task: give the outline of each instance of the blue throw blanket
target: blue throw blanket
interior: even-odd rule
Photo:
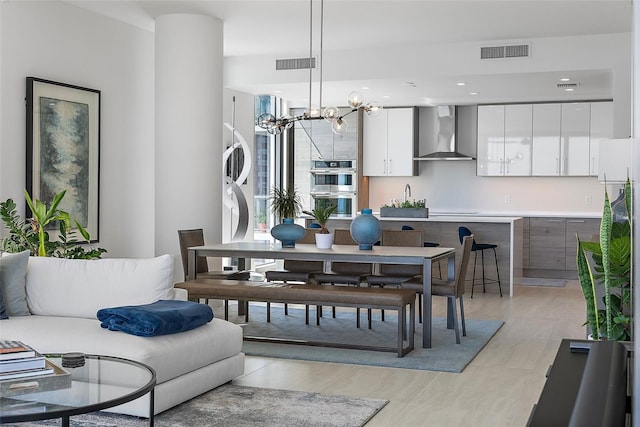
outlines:
[[[97,313],[97,318],[102,322],[100,327],[115,331],[120,331],[134,335],[147,337],[181,332],[196,328],[210,322],[214,317],[212,309],[207,305],[188,301],[174,300],[161,300],[151,304],[134,306],[126,306],[100,309]]]

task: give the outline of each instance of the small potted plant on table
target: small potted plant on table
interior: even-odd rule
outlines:
[[[310,211],[304,211],[302,212],[313,217],[320,226],[320,230],[315,235],[317,249],[331,249],[333,242],[334,234],[330,232],[326,226],[327,222],[337,207],[335,204],[323,207],[317,207]]]

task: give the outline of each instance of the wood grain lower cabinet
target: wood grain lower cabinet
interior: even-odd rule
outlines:
[[[529,268],[534,269],[547,269],[564,270],[566,265],[566,251],[565,247],[566,233],[566,225],[565,218],[530,218],[529,243]]]
[[[599,232],[600,218],[553,218],[541,217],[528,219],[528,230],[525,228],[525,247],[523,251],[523,264],[527,269],[570,271],[577,271],[576,261],[577,247],[576,233],[584,241],[591,241]]]

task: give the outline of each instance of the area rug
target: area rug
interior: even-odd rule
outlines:
[[[155,426],[162,427],[273,427],[278,426],[349,427],[363,426],[388,403],[388,400],[356,398],[344,396],[240,386],[227,384],[213,390],[160,414],[155,417]],[[139,427],[148,426],[148,420],[124,415],[99,412],[71,417],[70,426],[75,427]],[[31,423],[7,424],[15,426],[60,426],[60,420],[48,420]]]
[[[568,284],[568,280],[562,279],[538,278],[534,278],[526,277],[524,278],[518,278],[514,280],[515,284],[523,286],[536,286],[559,287],[564,287]]]
[[[456,344],[454,331],[446,328],[446,318],[434,318],[432,326],[432,349],[422,349],[422,325],[416,322],[415,349],[402,358],[398,358],[396,353],[380,351],[359,350],[291,344],[244,341],[243,350],[247,355],[304,360],[378,366],[459,373],[468,365],[502,326],[504,322],[497,320],[466,319],[467,337],[461,336],[461,344]],[[397,329],[397,318],[393,312],[386,311],[384,323],[380,318],[380,310],[374,310],[373,329],[367,329],[366,310],[362,310],[361,328],[356,328],[354,311],[338,311],[336,318],[332,318],[330,309],[326,307],[319,327],[315,325],[315,310],[311,312],[312,321],[310,325],[305,325],[304,310],[289,308],[289,316],[284,316],[282,307],[272,306],[271,313],[271,323],[266,323],[265,307],[252,305],[250,309],[250,322],[242,325],[245,336],[257,336],[366,345],[387,346],[392,347],[396,346]]]

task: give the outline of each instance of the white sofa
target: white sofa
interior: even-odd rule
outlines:
[[[0,336],[5,339],[21,340],[42,353],[78,352],[116,356],[143,362],[155,369],[157,377],[155,392],[155,414],[159,413],[227,382],[244,373],[244,355],[241,351],[242,343],[242,330],[238,325],[216,318],[203,326],[184,332],[150,337],[141,337],[103,329],[95,314],[100,308],[146,304],[163,299],[187,299],[186,291],[173,288],[174,260],[169,254],[151,259],[107,259],[90,261],[36,257],[29,257],[25,283],[27,304],[31,315],[15,316],[0,321]],[[114,412],[144,417],[148,416],[150,396],[146,395],[130,403],[114,408]]]

